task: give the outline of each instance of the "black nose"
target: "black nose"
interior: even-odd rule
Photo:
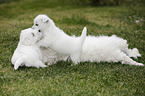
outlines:
[[[41,30],[38,30],[38,32],[41,32]]]

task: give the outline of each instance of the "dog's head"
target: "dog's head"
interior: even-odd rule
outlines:
[[[38,15],[34,20],[34,26],[33,24],[32,28],[37,29],[41,29],[42,31],[46,29],[44,28],[49,28],[47,27],[55,25],[52,19],[50,19],[47,15],[41,14],[42,15]]]
[[[20,36],[20,43],[23,45],[34,45],[35,43],[41,39],[42,35],[41,30],[29,28],[28,29],[22,30]]]

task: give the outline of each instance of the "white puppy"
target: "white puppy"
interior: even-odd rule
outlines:
[[[114,35],[110,37],[106,36],[100,36],[96,37],[94,36],[90,36],[86,37],[86,39],[83,45],[82,57],[82,61],[88,61],[95,62],[93,61],[100,62],[122,62],[122,64],[136,65],[143,66],[145,66],[141,63],[139,63],[131,59],[130,57],[135,57],[133,58],[141,57],[141,55],[138,50],[137,48],[132,49],[128,49],[128,47],[127,40],[125,40],[121,38],[117,37]]]
[[[86,34],[87,30],[85,26],[82,32],[82,35],[79,37],[71,37],[64,33],[63,30],[62,30],[55,26],[54,22],[49,17],[45,15],[38,15],[34,20],[34,24],[32,28],[40,29],[42,31],[43,35],[42,39],[38,42],[38,45],[44,47],[48,48],[49,47],[57,52],[61,54],[69,55],[74,63],[77,64],[79,61],[80,63],[82,48],[83,44],[86,37]]]
[[[123,64],[135,65],[144,66],[144,64],[140,63],[137,62],[131,59],[130,57],[137,59],[137,57],[141,57],[141,55],[138,50],[137,48],[129,49],[128,50],[128,46],[127,41],[121,38],[117,37],[114,35],[110,37],[106,36],[97,36],[99,37],[91,36],[87,36],[84,42],[83,47],[81,60],[82,62],[86,61],[95,62],[121,62]],[[55,51],[49,48],[48,47],[45,51],[44,49],[45,54],[47,54],[48,55],[45,57],[49,58],[49,60],[47,59],[49,61],[55,60],[54,64],[56,61],[63,60],[65,61],[68,56],[61,55]],[[47,53],[46,52],[47,50]]]
[[[36,41],[37,43],[39,39],[40,40],[42,36],[42,33],[39,31],[41,30],[39,30],[28,28],[29,29],[22,30],[20,36],[20,40],[16,49],[14,52],[13,56],[12,57],[11,61],[14,66],[14,69],[17,70],[19,66],[25,65],[25,66],[29,67],[31,66],[39,68],[40,67],[45,67],[47,66],[43,63],[42,62],[42,57],[43,59],[42,54],[40,48],[36,45]]]

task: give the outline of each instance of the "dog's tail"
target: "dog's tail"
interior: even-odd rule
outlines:
[[[80,37],[81,41],[81,44],[83,44],[86,38],[87,30],[87,28],[85,26]]]

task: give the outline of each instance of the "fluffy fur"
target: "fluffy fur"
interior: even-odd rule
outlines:
[[[22,30],[20,36],[20,40],[16,49],[14,52],[13,56],[12,57],[11,61],[14,66],[14,69],[17,70],[19,66],[26,65],[24,66],[30,67],[30,66],[39,68],[40,67],[46,67],[46,66],[42,61],[42,57],[43,59],[42,54],[40,49],[36,44],[36,42],[42,37],[42,33],[40,31],[29,28],[29,29]]]
[[[129,49],[128,50],[128,46],[127,41],[114,35],[110,37],[106,36],[97,36],[99,37],[91,36],[87,36],[85,41],[84,41],[81,60],[82,62],[86,61],[95,62],[121,62],[123,64],[136,65],[141,66],[145,66],[141,63],[139,63],[131,59],[130,57],[137,59],[137,57],[141,57],[141,55],[138,50],[137,48]],[[54,63],[57,61],[62,60],[67,60],[65,59],[69,56],[65,56],[61,54],[60,54],[53,50],[49,48],[48,47],[45,51],[44,49],[45,53],[47,51],[47,56],[45,56],[49,58],[50,62],[51,61],[56,61]],[[48,57],[50,57],[51,55],[51,58]],[[49,63],[50,64],[53,62]]]
[[[88,36],[85,41],[83,46],[82,57],[82,61],[90,61],[95,62],[93,61],[100,62],[121,62],[123,64],[135,65],[144,66],[142,63],[139,63],[131,59],[130,57],[137,58],[137,57],[141,57],[141,55],[138,50],[137,48],[132,49],[128,49],[128,47],[127,40],[125,40],[121,38],[117,37],[114,35],[110,37],[106,36],[97,36],[99,37],[92,36]]]
[[[34,20],[34,24],[33,28],[42,30],[43,36],[43,37],[38,43],[38,45],[44,47],[48,48],[48,47],[52,49],[61,54],[68,55],[71,57],[72,60],[76,65],[79,61],[80,63],[81,57],[82,48],[85,38],[86,38],[86,34],[87,30],[85,26],[82,32],[82,35],[79,37],[71,37],[66,34],[61,30],[57,27],[55,25],[53,21],[54,20],[51,20],[48,16],[44,15],[38,15]]]
[[[68,59],[69,55],[67,55],[61,54],[57,52],[52,49],[43,47],[40,47],[40,49],[43,55],[43,62],[48,64],[49,65],[55,64],[57,61],[62,61],[60,60],[66,61]]]

